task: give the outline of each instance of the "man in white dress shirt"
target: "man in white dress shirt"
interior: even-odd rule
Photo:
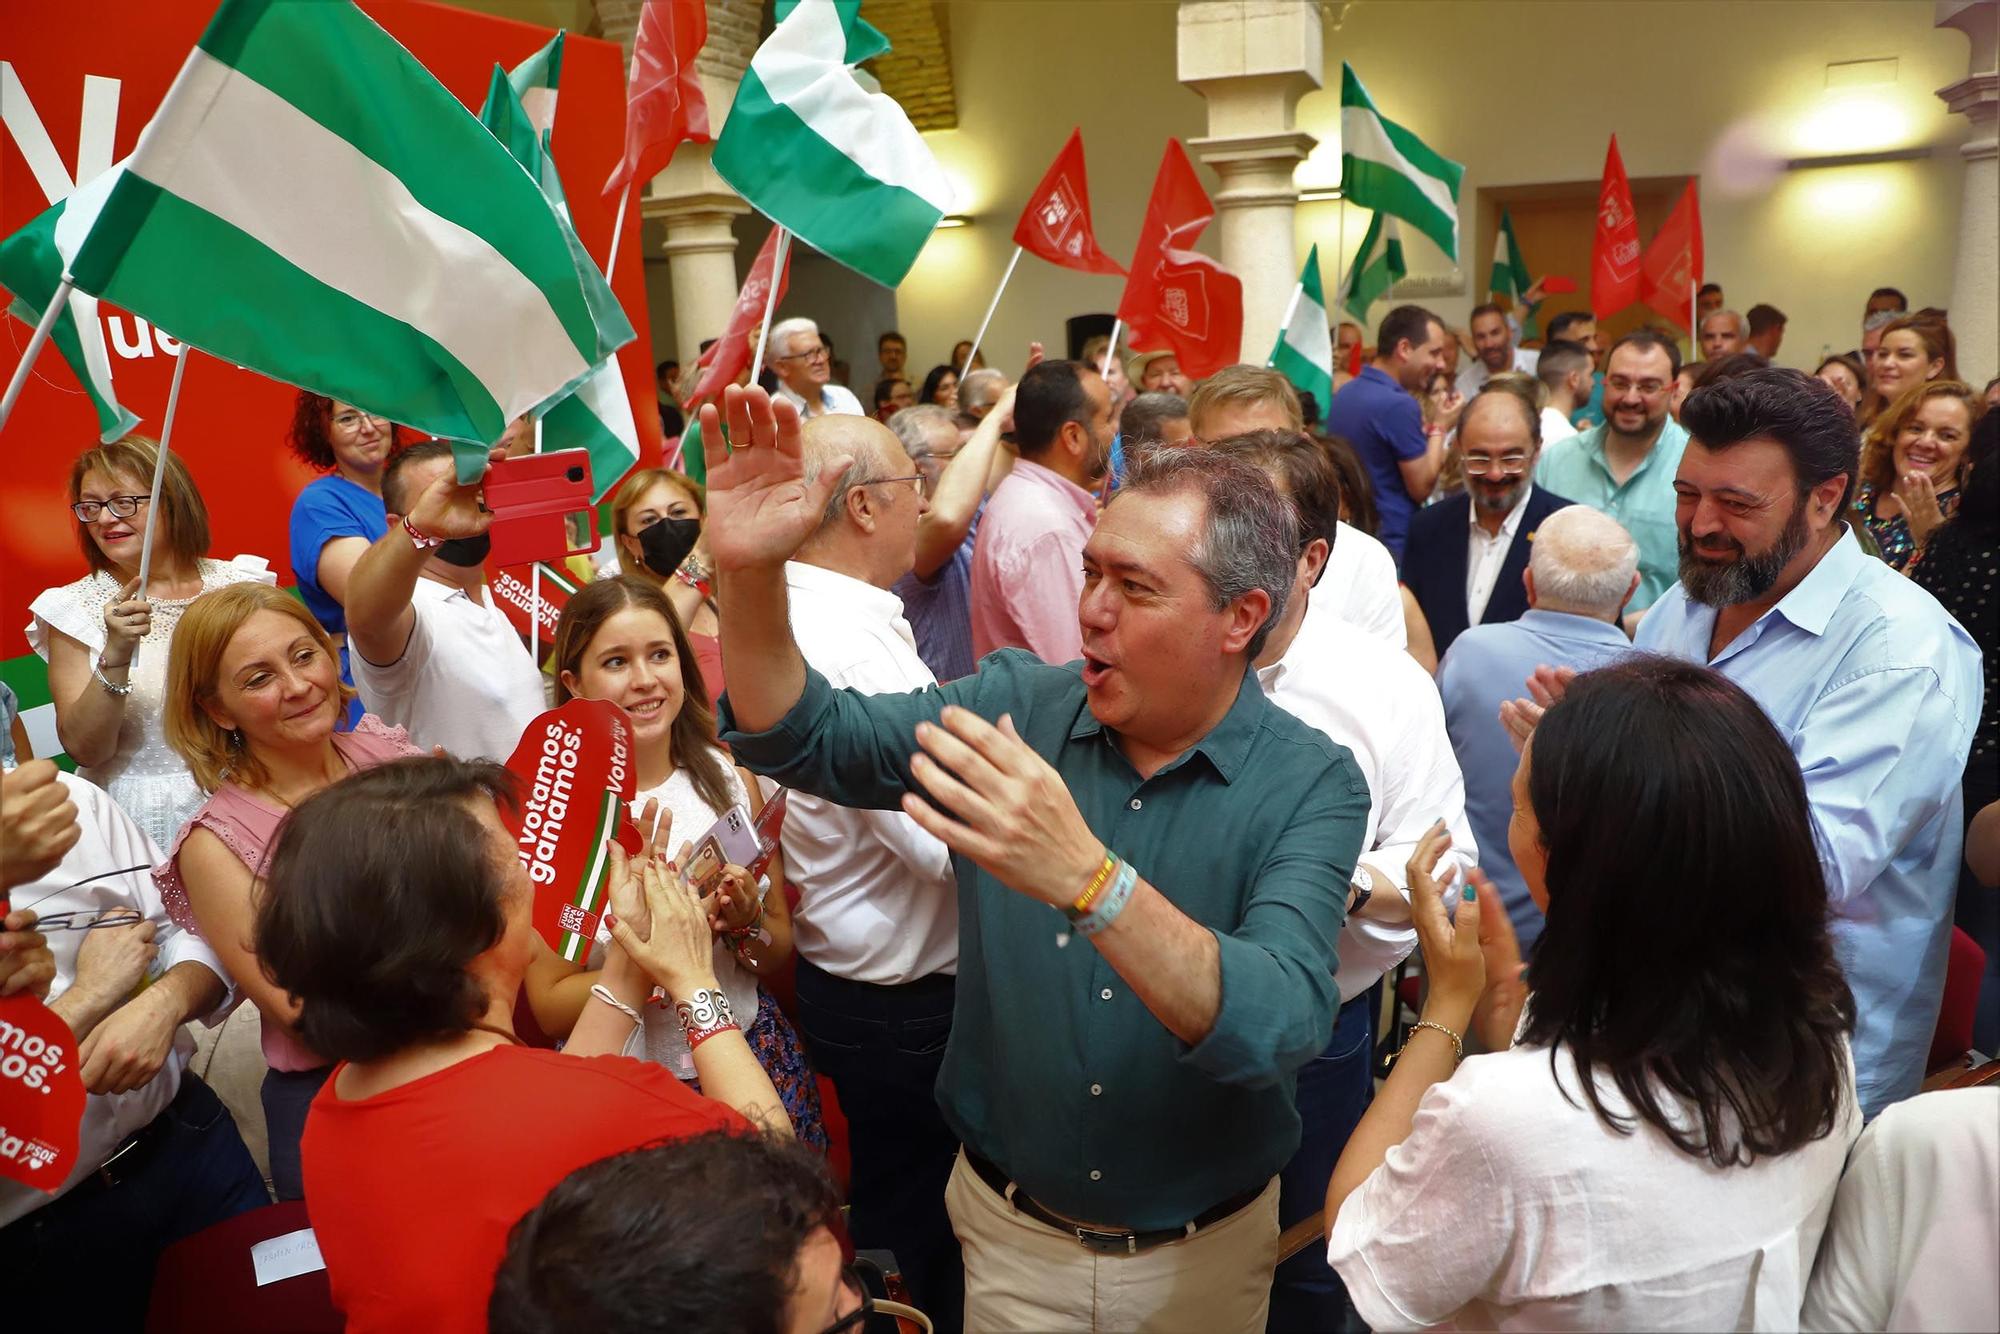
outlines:
[[[767,363],[779,382],[779,394],[791,400],[803,419],[828,414],[866,415],[857,397],[847,387],[831,382],[832,365],[830,352],[813,320],[801,317],[780,321],[770,331]]]
[[[1402,649],[1409,643],[1394,559],[1383,542],[1337,519],[1322,601],[1341,618]],[[1225,368],[1201,383],[1188,403],[1193,439],[1208,442],[1256,431],[1272,430],[1296,433],[1304,431],[1302,411],[1295,389],[1278,371],[1238,364]]]
[[[1344,532],[1338,532],[1339,487],[1332,465],[1316,442],[1300,432],[1258,431],[1214,442],[1211,447],[1262,468],[1299,514],[1301,544],[1293,593],[1255,666],[1267,696],[1351,751],[1369,784],[1371,797],[1361,859],[1349,890],[1347,919],[1338,939],[1336,983],[1342,1000],[1328,1048],[1298,1073],[1297,1103],[1302,1123],[1301,1148],[1281,1175],[1280,1226],[1308,1217],[1320,1206],[1334,1164],[1373,1095],[1373,1044],[1383,976],[1409,955],[1417,942],[1408,899],[1407,861],[1426,832],[1441,819],[1450,830],[1461,877],[1477,861],[1459,766],[1451,746],[1440,697],[1429,675],[1407,654],[1343,621],[1312,594]],[[1345,1292],[1316,1247],[1277,1267],[1267,1329],[1308,1331],[1342,1327]]]
[[[950,1030],[957,965],[957,886],[948,849],[899,810],[854,810],[796,792],[791,794],[782,837],[787,871],[801,895],[794,916],[799,1030],[815,1067],[833,1081],[849,1126],[851,1227],[857,1246],[893,1250],[916,1301],[942,1331],[958,1329],[963,1307],[962,1261],[943,1198],[958,1146],[937,1105],[934,1089]],[[919,520],[927,507],[922,474],[893,432],[867,417],[830,416],[807,421],[803,432],[808,477],[842,454],[853,458],[817,532],[786,565],[792,631],[803,657],[834,686],[872,693],[910,691],[934,685],[892,585],[913,568]]]
[[[1536,374],[1538,357],[1534,351],[1516,348],[1505,313],[1498,305],[1486,304],[1477,307],[1471,312],[1470,331],[1474,356],[1456,375],[1456,387],[1467,400],[1471,399],[1492,376],[1512,371],[1532,375]]]
[[[185,1067],[195,1047],[183,1024],[217,1012],[226,997],[223,967],[203,941],[169,921],[149,873],[163,859],[157,846],[102,789],[65,773],[59,780],[75,807],[80,837],[52,868],[11,890],[12,905],[38,913],[57,967],[49,1004],[78,1039],[72,1059],[88,1093],[73,1168],[49,1195],[11,1181],[0,1181],[0,1271],[22,1277],[4,1301],[8,1329],[137,1329],[144,1321],[154,1261],[169,1244],[213,1224],[269,1202],[264,1183],[229,1114],[214,1093]],[[80,929],[108,914],[129,915],[132,925]]]

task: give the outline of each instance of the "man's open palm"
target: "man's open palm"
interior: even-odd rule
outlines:
[[[782,565],[818,527],[828,502],[851,460],[837,457],[809,484],[805,479],[801,423],[795,407],[786,399],[774,403],[762,388],[731,386],[724,391],[721,413],[712,403],[701,408],[701,435],[707,474],[707,509],[704,534],[716,566],[723,571]],[[725,414],[730,428],[726,447],[721,426]]]

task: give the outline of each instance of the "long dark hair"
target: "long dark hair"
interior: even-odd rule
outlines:
[[[1530,752],[1529,793],[1547,857],[1547,924],[1536,951],[1524,1043],[1570,1050],[1592,1108],[1615,1131],[1631,1133],[1635,1121],[1607,1108],[1594,1078],[1607,1075],[1637,1114],[1682,1151],[1726,1167],[1789,1152],[1830,1133],[1840,1120],[1849,1078],[1845,1042],[1856,1012],[1829,935],[1827,892],[1798,761],[1761,709],[1740,687],[1708,668],[1647,655],[1580,676],[1536,728]]]
[[[717,742],[716,716],[684,626],[659,588],[628,575],[596,580],[570,599],[565,606],[553,641],[556,670],[555,701],[559,706],[575,695],[562,681],[564,672],[580,675],[581,664],[591,642],[608,618],[632,606],[661,615],[670,628],[683,685],[683,703],[669,730],[675,765],[686,769],[700,798],[719,813],[736,804]]]

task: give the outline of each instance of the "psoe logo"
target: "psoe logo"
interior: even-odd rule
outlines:
[[[57,1155],[56,1148],[39,1139],[27,1139],[10,1133],[5,1126],[0,1126],[0,1157],[24,1165],[28,1171],[37,1171],[52,1164]]]

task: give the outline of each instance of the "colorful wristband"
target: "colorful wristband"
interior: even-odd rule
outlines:
[[[1117,864],[1117,870],[1093,911],[1074,920],[1076,929],[1087,937],[1094,936],[1109,927],[1127,906],[1136,888],[1138,874],[1131,864],[1120,859]]]
[[[1103,861],[1081,894],[1065,912],[1074,921],[1087,914],[1098,895],[1114,873],[1118,864],[1118,858],[1107,849]]]

